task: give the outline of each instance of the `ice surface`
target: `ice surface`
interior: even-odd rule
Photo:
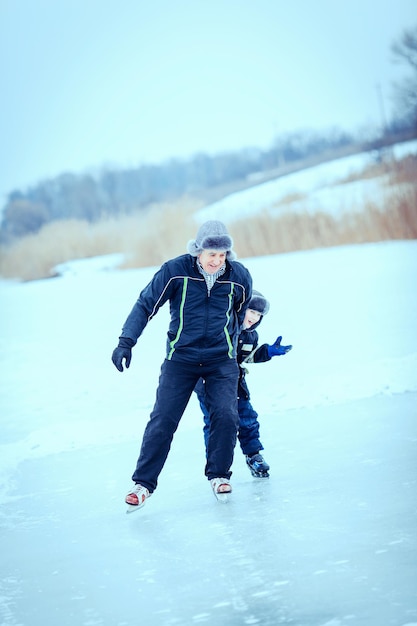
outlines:
[[[217,503],[205,478],[202,418],[194,397],[183,417],[157,489],[141,511],[126,516],[124,500],[138,453],[142,432],[152,408],[159,370],[164,354],[168,312],[163,308],[138,340],[129,371],[119,374],[109,360],[122,324],[142,287],[147,283],[156,268],[119,272],[101,261],[67,266],[63,277],[30,283],[0,282],[1,444],[0,626],[186,626],[205,624],[212,626],[417,626],[417,291],[416,287],[417,241],[345,247],[242,260],[254,277],[254,285],[270,299],[271,309],[259,329],[261,341],[271,343],[280,334],[294,350],[267,363],[249,366],[248,382],[261,424],[261,437],[271,469],[270,480],[253,480],[237,448],[233,468],[233,494],[228,504]]]

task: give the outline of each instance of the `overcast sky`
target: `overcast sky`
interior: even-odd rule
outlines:
[[[293,130],[338,128],[353,131],[382,123],[382,109],[390,119],[392,84],[406,72],[392,61],[390,46],[406,28],[417,25],[417,0],[351,0],[347,2],[332,0],[165,0],[0,0],[1,152],[0,197],[17,188],[24,188],[68,170],[77,173],[107,165],[125,167],[164,160],[170,157],[187,157],[199,151],[211,153],[251,146],[268,147],[277,135]]]

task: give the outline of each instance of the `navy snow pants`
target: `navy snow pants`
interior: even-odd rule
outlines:
[[[209,364],[193,364],[169,360],[165,360],[161,368],[155,404],[144,432],[140,453],[132,480],[145,486],[151,493],[156,489],[158,477],[167,459],[173,437],[196,384],[200,377],[205,378],[207,399],[212,409],[206,463],[205,474],[209,480],[216,477],[230,478],[238,427],[237,390],[239,367],[235,360],[229,359]]]
[[[259,437],[260,437],[258,415],[252,406],[249,399],[239,398],[238,401],[239,426],[238,431],[238,438],[242,452],[246,455],[252,455],[264,449]],[[205,385],[199,385],[196,391],[200,405],[204,418],[204,426],[203,430],[206,449],[207,452],[210,433],[210,416],[209,411],[206,405],[207,401],[205,395],[204,389]]]

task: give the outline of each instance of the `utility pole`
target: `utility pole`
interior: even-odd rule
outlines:
[[[379,158],[380,162],[384,162],[384,155],[386,160],[390,160],[392,157],[392,152],[391,148],[384,145],[385,137],[387,135],[388,129],[383,96],[382,88],[380,83],[376,83],[376,87],[378,98],[382,123],[381,141],[381,145],[379,149]]]
[[[384,100],[381,85],[380,83],[377,83],[376,87],[378,98],[382,123],[382,135],[384,136],[387,131],[387,121],[385,111]]]

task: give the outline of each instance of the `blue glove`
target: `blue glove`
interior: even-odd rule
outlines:
[[[132,348],[135,342],[131,338],[120,337],[118,346],[114,350],[112,354],[112,359],[113,363],[117,369],[121,372],[123,372],[123,359],[125,362],[125,367],[129,368],[131,360],[132,354]]]
[[[268,345],[268,356],[272,358],[273,356],[284,355],[289,351],[292,349],[292,345],[284,346],[281,345],[282,336],[279,336],[273,345]]]

